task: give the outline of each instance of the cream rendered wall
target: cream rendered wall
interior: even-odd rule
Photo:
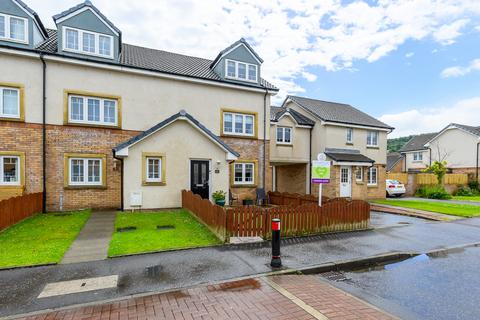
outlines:
[[[14,83],[24,85],[25,89],[25,122],[42,123],[42,67],[40,61],[31,58],[0,54],[0,82]]]
[[[437,138],[430,143],[430,147],[432,151],[432,161],[441,160],[446,160],[449,168],[455,168],[476,167],[476,153],[477,143],[480,142],[479,138],[476,136],[459,129],[454,128],[447,130]]]
[[[52,61],[47,61],[47,123],[52,124],[62,125],[64,121],[64,89],[76,90],[122,96],[122,128],[126,130],[143,131],[183,109],[192,115],[216,135],[220,135],[220,120],[222,108],[236,109],[258,113],[258,138],[263,140],[264,93],[248,91],[234,88],[228,88],[205,84],[199,84],[181,80],[166,79],[153,76],[136,74]],[[0,81],[20,83],[25,84],[26,104],[26,122],[42,123],[42,66],[39,58],[26,58],[17,56],[0,54]],[[267,116],[266,136],[269,137],[269,116]],[[267,107],[270,103],[270,97],[267,96]]]
[[[295,121],[289,116],[284,116],[280,121],[271,125],[270,136],[270,162],[290,162],[294,163],[303,162],[309,162],[310,128],[298,127]],[[276,130],[277,126],[281,126],[292,127],[292,145],[287,145],[277,144],[276,139]]]
[[[181,207],[181,189],[190,190],[190,159],[211,160],[210,167],[211,172],[210,179],[211,192],[218,190],[228,191],[229,185],[228,165],[225,151],[213,142],[185,120],[179,120],[129,148],[129,155],[124,160],[124,203],[125,209],[130,209],[130,192],[135,191],[141,191],[143,198],[143,208],[172,208]],[[164,153],[166,164],[166,186],[142,186],[142,152]],[[214,172],[217,167],[221,171],[218,174]],[[217,166],[217,160],[222,162]]]
[[[406,165],[406,170],[413,169],[422,169],[427,168],[425,167],[429,165],[429,152],[430,151],[426,150],[425,151],[421,151],[422,153],[422,160],[420,161],[414,161],[414,152],[411,152],[405,153]]]

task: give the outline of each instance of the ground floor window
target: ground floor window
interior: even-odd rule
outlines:
[[[164,185],[166,180],[165,179],[165,154],[161,153],[143,153],[142,168],[142,185]]]
[[[368,181],[368,185],[377,185],[377,168],[375,167],[370,167],[368,171],[368,178],[367,176]]]
[[[20,155],[0,155],[0,185],[20,185],[21,181],[20,180],[20,165],[21,159]]]
[[[106,180],[105,170],[106,160],[106,156],[97,154],[66,154],[65,157],[66,166],[65,170],[66,178],[66,186],[105,186]]]
[[[363,181],[363,167],[359,167],[361,166],[357,167],[356,168],[355,174],[356,180],[356,181],[361,182]]]
[[[255,184],[255,174],[256,170],[255,165],[257,165],[253,162],[241,162],[239,163],[234,163],[234,170],[233,174],[234,176],[234,180],[233,178],[234,185],[251,185]]]

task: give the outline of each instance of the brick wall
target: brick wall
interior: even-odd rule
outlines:
[[[295,193],[306,194],[306,179],[308,179],[306,172],[306,164],[294,164],[288,165],[276,166],[276,191],[283,192]]]
[[[367,186],[367,195],[368,199],[385,199],[386,195],[386,186],[385,182],[386,178],[386,166],[384,165],[376,165],[377,169],[377,182],[378,182],[376,186]],[[365,181],[367,181],[367,176],[365,173]]]

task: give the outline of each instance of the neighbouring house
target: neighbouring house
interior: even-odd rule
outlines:
[[[263,60],[244,39],[235,42],[210,60],[123,43],[121,30],[88,0],[53,17],[57,29],[45,29],[38,15],[20,0],[1,0],[0,6],[0,199],[24,193],[45,192],[46,210],[66,210],[84,208],[131,208],[139,204],[143,208],[181,207],[181,189],[189,189],[209,200],[213,191],[230,189],[242,198],[255,196],[255,187],[270,189],[272,176],[269,162],[270,98],[279,90],[261,77]]]
[[[399,173],[403,172],[404,164],[404,159],[401,153],[397,152],[390,152],[388,153],[387,154],[387,165],[386,169],[387,173]]]
[[[355,199],[380,198],[385,198],[385,186],[387,155],[387,135],[393,128],[369,115],[349,105],[294,96],[288,96],[280,107],[271,107],[270,154],[270,163],[273,167],[273,189],[282,192],[318,193],[318,185],[310,183],[310,160],[316,160],[318,153],[325,153],[328,160],[332,161],[331,176],[331,182],[323,186],[323,195],[330,197],[350,197]]]
[[[405,160],[404,172],[418,172],[425,168],[434,161],[446,161],[448,169],[452,173],[464,173],[469,175],[470,179],[479,179],[480,141],[480,126],[473,126],[451,123],[439,132],[419,135],[414,137],[403,146],[400,151]]]

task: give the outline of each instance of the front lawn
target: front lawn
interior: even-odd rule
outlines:
[[[59,215],[54,213],[40,214],[30,217],[11,227],[0,233],[0,268],[5,268],[21,266],[30,266],[42,264],[59,263],[64,255],[90,216],[90,211],[83,211],[81,212],[63,213]]]
[[[446,214],[464,217],[469,217],[480,216],[480,206],[469,205],[465,204],[459,204],[443,202],[431,202],[419,200],[377,200],[371,202],[381,204],[416,209]]]
[[[114,235],[110,243],[109,256],[114,256],[174,249],[207,246],[222,243],[209,229],[199,222],[186,210],[174,210],[148,213],[118,213],[116,218]],[[117,228],[127,228],[129,227],[136,227],[136,229],[119,232]],[[163,229],[157,229],[157,226],[163,226]]]
[[[453,199],[456,200],[467,201],[471,201],[480,202],[480,196],[453,196],[452,200]]]

